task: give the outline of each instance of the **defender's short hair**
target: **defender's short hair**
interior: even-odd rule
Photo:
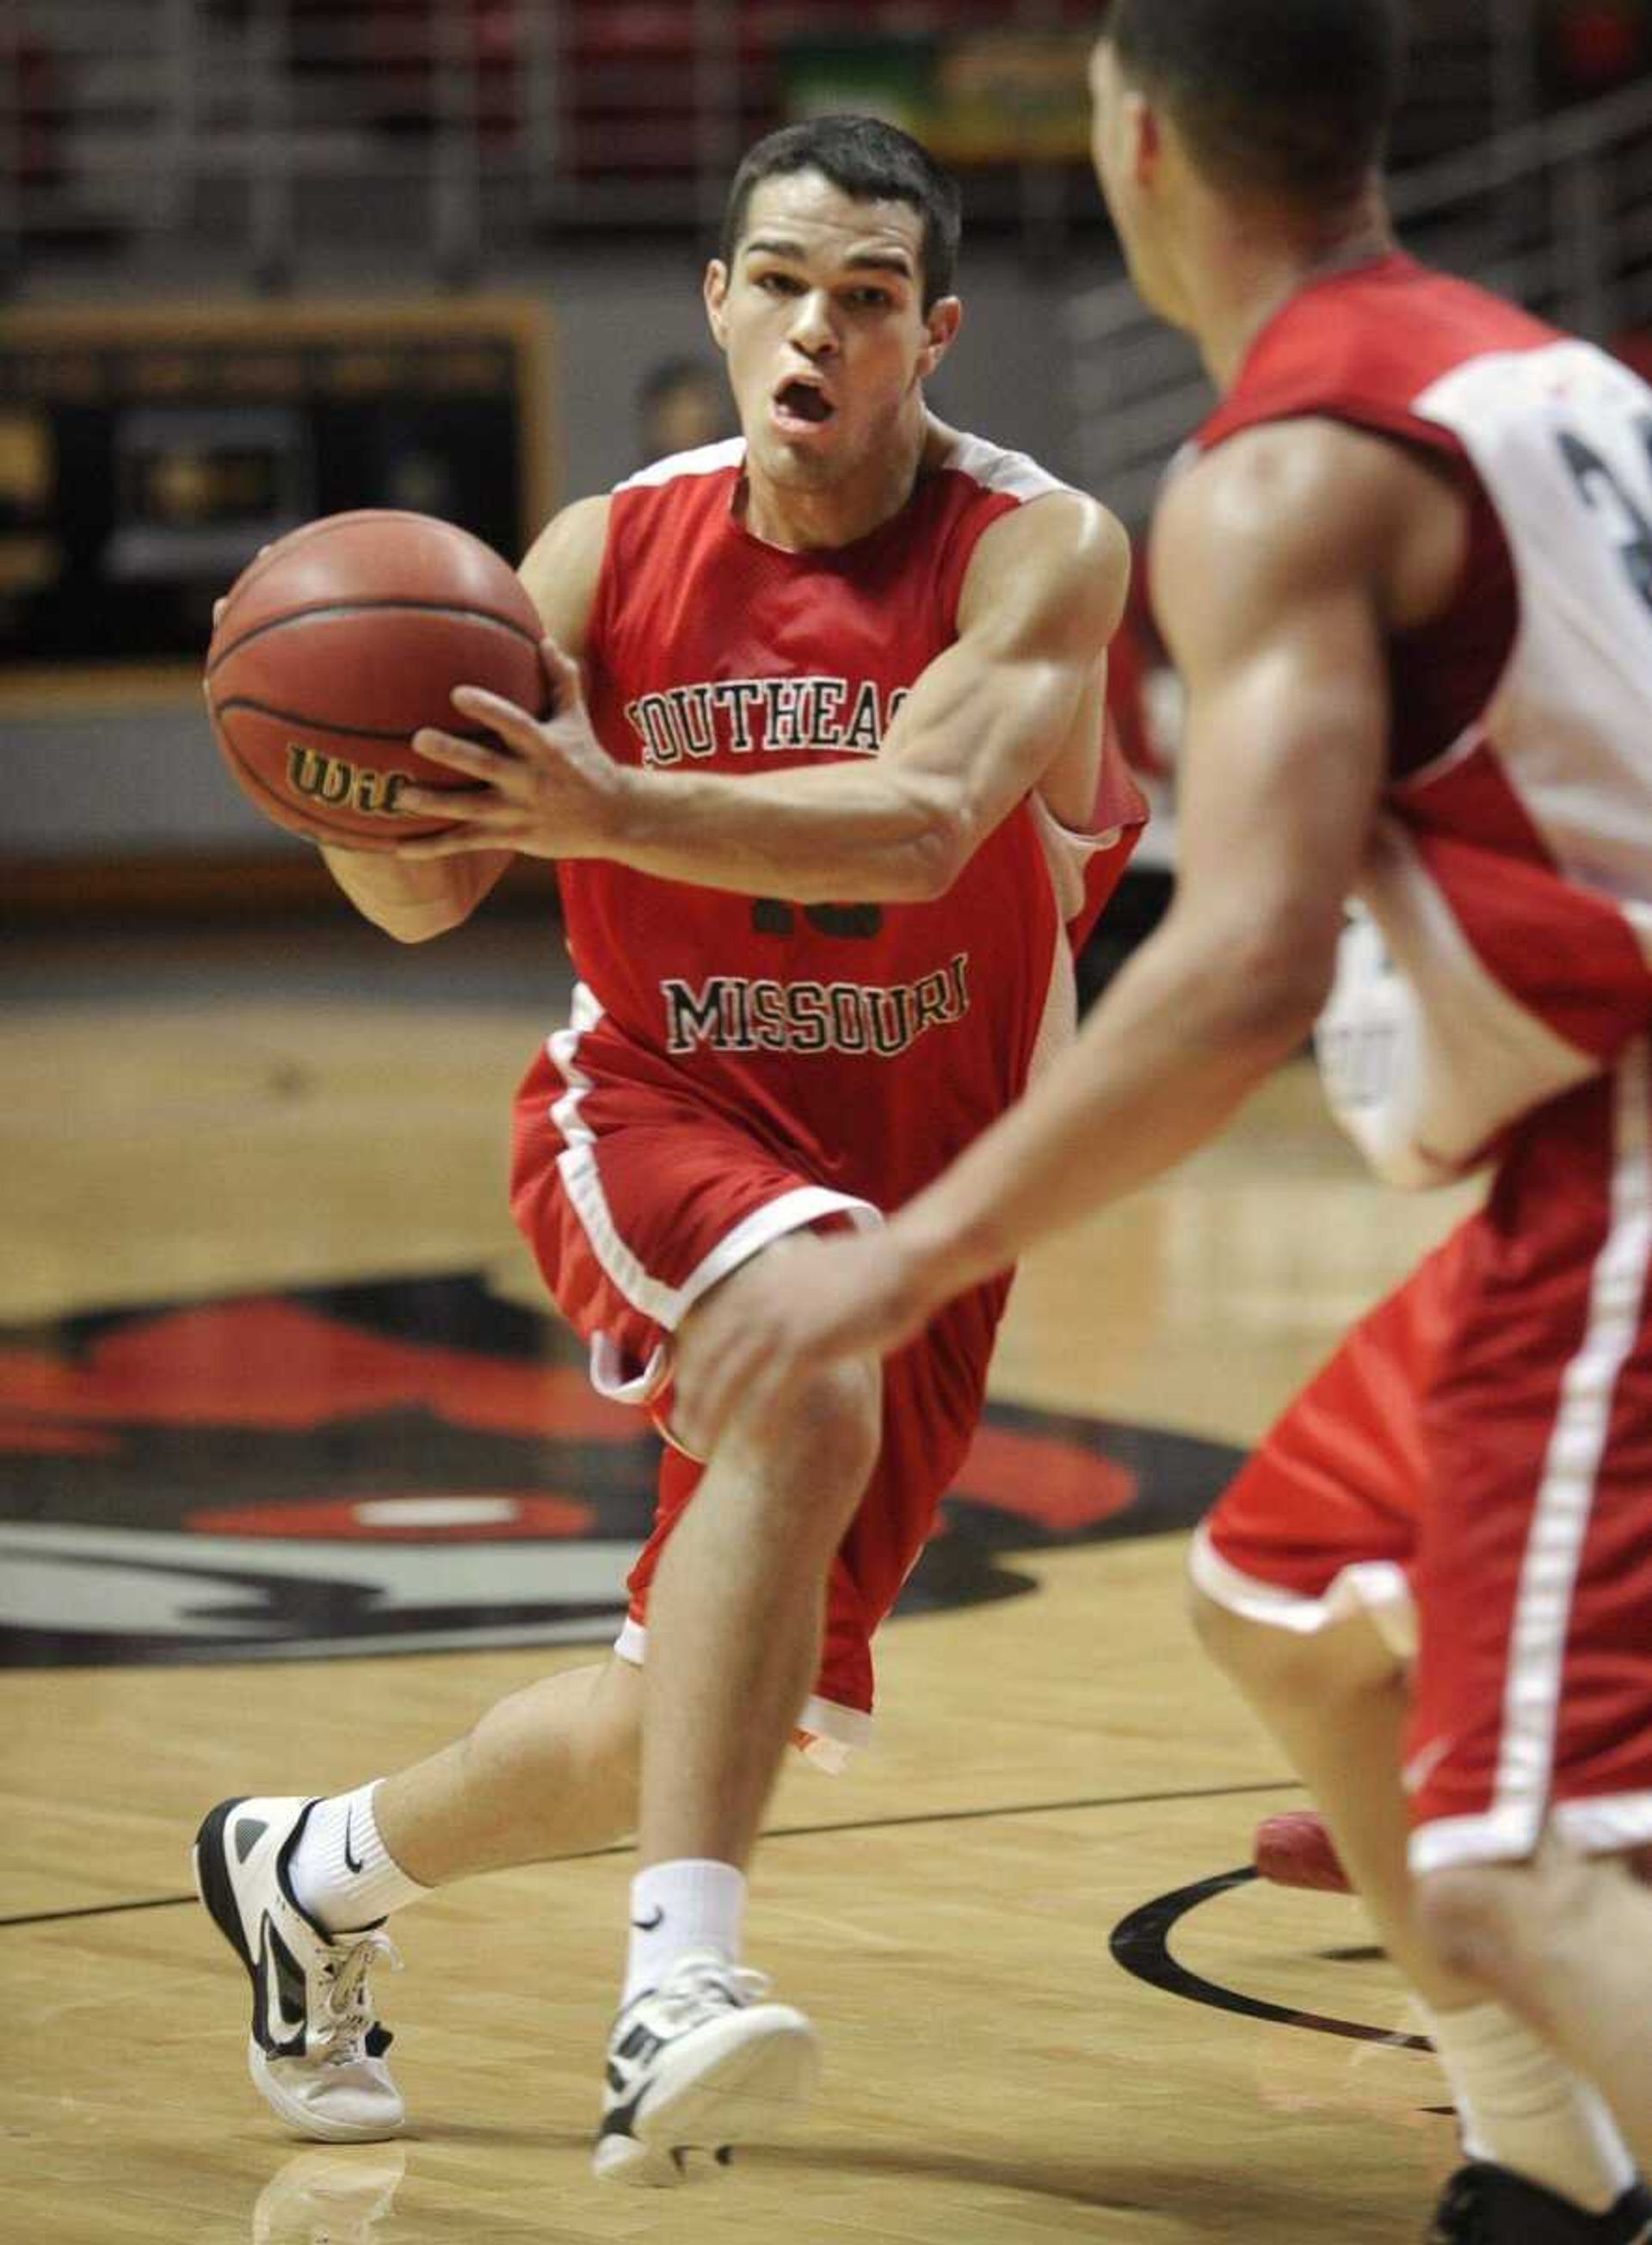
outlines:
[[[955,180],[909,134],[876,118],[849,114],[823,116],[782,128],[755,144],[742,159],[731,184],[723,216],[718,254],[731,265],[743,232],[753,193],[766,179],[817,171],[842,193],[858,200],[904,201],[923,218],[921,288],[924,309],[951,293],[961,230],[961,195]]]
[[[1382,161],[1391,116],[1398,96],[1405,40],[1403,0],[1114,0],[1101,30],[1127,78],[1165,103],[1201,167],[1217,186],[1304,202],[1348,194]]]

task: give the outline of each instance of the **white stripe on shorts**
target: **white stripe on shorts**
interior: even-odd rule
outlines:
[[[1399,1663],[1410,1663],[1416,1653],[1416,1617],[1408,1576],[1402,1566],[1388,1559],[1356,1562],[1341,1569],[1321,1596],[1315,1597],[1246,1574],[1226,1560],[1216,1549],[1205,1523],[1195,1531],[1188,1558],[1188,1572],[1195,1587],[1216,1604],[1243,1618],[1299,1635],[1317,1635],[1364,1614]]]
[[[780,1237],[841,1214],[858,1231],[875,1229],[883,1221],[880,1212],[867,1200],[823,1187],[801,1184],[751,1211],[719,1240],[679,1286],[672,1286],[652,1274],[621,1236],[603,1189],[597,1156],[597,1139],[580,1112],[585,1095],[593,1086],[576,1059],[579,1041],[604,1019],[601,1007],[586,985],[575,989],[569,1025],[547,1040],[547,1053],[569,1089],[550,1109],[551,1120],[565,1143],[557,1163],[564,1187],[599,1266],[626,1301],[667,1332],[674,1331],[693,1305],[717,1282]],[[598,1380],[599,1392],[615,1395],[616,1387]],[[664,1382],[650,1367],[651,1393]]]
[[[1652,1130],[1649,1127],[1649,1070],[1647,1044],[1639,1041],[1627,1049],[1615,1072],[1609,1227],[1592,1271],[1588,1319],[1582,1343],[1565,1370],[1521,1567],[1512,1624],[1500,1747],[1493,1804],[1486,1814],[1438,1820],[1418,1827],[1410,1841],[1410,1869],[1418,1875],[1449,1866],[1525,1857],[1535,1849],[1549,1810],[1564,1658],[1578,1568],[1586,1540],[1618,1378],[1640,1329],[1652,1247]],[[1568,1808],[1568,1821],[1576,1825],[1581,1803]]]

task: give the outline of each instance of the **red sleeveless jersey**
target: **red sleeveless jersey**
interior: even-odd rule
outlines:
[[[1067,836],[1034,801],[1024,803],[983,843],[946,896],[920,903],[805,906],[674,882],[597,859],[564,865],[561,888],[570,952],[585,989],[576,1067],[593,1078],[644,1083],[728,1116],[781,1160],[887,1209],[921,1187],[1021,1092],[1039,1052],[1073,1021],[1071,953],[1121,872],[1145,810],[1121,762],[1109,750],[1092,836]],[[738,440],[661,462],[616,490],[586,650],[589,707],[599,737],[614,759],[662,773],[701,770],[735,777],[874,755],[918,674],[955,638],[958,593],[978,538],[1005,512],[1061,486],[1026,458],[963,437],[891,520],[850,546],[804,552],[780,550],[751,535],[734,511],[744,458]]]
[[[1338,419],[1423,449],[1458,480],[1470,504],[1469,551],[1455,596],[1428,627],[1390,636],[1391,780],[1359,885],[1404,989],[1381,987],[1374,957],[1351,946],[1337,1036],[1320,1040],[1334,1105],[1379,1168],[1400,1183],[1432,1182],[1479,1158],[1511,1119],[1608,1062],[1652,1020],[1652,574],[1643,526],[1652,517],[1652,393],[1623,365],[1480,288],[1392,254],[1306,284],[1261,329],[1229,395],[1197,433],[1202,450],[1262,423],[1308,416]]]

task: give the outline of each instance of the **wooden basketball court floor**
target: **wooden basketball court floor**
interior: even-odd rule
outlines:
[[[430,1274],[475,1273],[464,1300],[530,1331],[538,1288],[504,1207],[504,1115],[513,1081],[561,1001],[555,935],[502,923],[406,953],[339,915],[303,929],[14,939],[0,948],[0,1407],[8,1523],[0,1941],[4,2009],[1,2231],[17,2240],[404,2245],[632,2239],[946,2245],[1412,2238],[1455,2150],[1434,2065],[1351,1903],[1242,1878],[1256,1817],[1300,1801],[1276,1753],[1198,1655],[1180,1608],[1185,1528],[1115,1537],[1108,1505],[1156,1496],[1255,1435],[1346,1321],[1400,1273],[1463,1204],[1379,1194],[1324,1121],[1307,1068],[1287,1068],[1226,1139],[1165,1184],[1033,1258],[1021,1278],[994,1375],[1001,1414],[965,1602],[895,1618],[881,1641],[878,1739],[842,1778],[787,1771],[755,1879],[749,1952],[823,2030],[824,2084],[808,2120],[704,2190],[652,2195],[594,2187],[586,2147],[623,1937],[624,1855],[502,1874],[436,1897],[396,1922],[406,1971],[380,1984],[411,2119],[395,2145],[321,2149],[286,2138],[246,2081],[244,1984],[188,1891],[187,1845],[203,1808],[228,1792],[327,1790],[383,1770],[460,1730],[492,1697],[585,1651],[463,1632],[471,1544],[441,1546],[448,1519],[578,1520],[582,1489],[468,1501],[375,1515],[397,1553],[452,1566],[447,1631],[390,1632],[376,1652],[340,1641],[336,1584],[298,1638],[222,1658],[246,1582],[189,1598],[142,1538],[193,1525],[206,1551],[310,1552],[339,1509],[379,1428],[405,1490],[425,1415],[306,1403],[303,1477],[261,1516],[221,1441],[225,1390],[274,1441],[290,1380],[326,1388],[325,1305],[370,1299],[380,1335],[432,1301]],[[298,1305],[299,1326],[236,1323],[248,1303]],[[530,1536],[506,1556],[555,1572],[556,1543]],[[187,1608],[205,1638],[163,1651]],[[167,1475],[198,1489],[182,1518]]]

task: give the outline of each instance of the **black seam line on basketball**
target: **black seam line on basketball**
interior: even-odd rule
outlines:
[[[759,1834],[762,1841],[770,1841],[1046,1814],[1150,1805],[1167,1805],[1183,1801],[1220,1799],[1301,1788],[1297,1780],[1283,1779],[1227,1786],[915,1814],[911,1815],[767,1829]],[[198,1901],[197,1896],[188,1894],[0,1917],[0,1930],[137,1910],[175,1907]],[[556,1860],[570,1862],[627,1856],[635,1851],[630,1841],[579,1852]]]
[[[237,695],[213,705],[213,716],[219,719],[244,709],[300,729],[347,739],[410,743],[410,733],[408,728],[365,728],[283,709],[247,695]],[[491,736],[484,729],[461,727],[444,719],[440,729],[454,736],[480,743]]]
[[[244,632],[209,662],[205,675],[209,678],[229,657],[268,632],[299,622],[370,613],[421,614],[492,626],[532,647],[538,646],[538,635],[516,621],[487,610],[462,605],[391,598],[367,600],[326,602],[288,611]]]
[[[1175,1890],[1134,1909],[1116,1924],[1109,1938],[1109,1953],[1124,1971],[1161,1991],[1202,2004],[1266,2022],[1399,2048],[1426,2051],[1433,2047],[1426,2038],[1275,2004],[1229,1989],[1193,1971],[1170,1955],[1169,1935],[1175,1925],[1200,1904],[1260,1877],[1254,1866],[1247,1866]]]

